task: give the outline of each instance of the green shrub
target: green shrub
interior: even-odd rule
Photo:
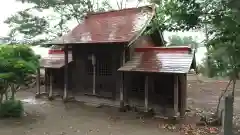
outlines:
[[[0,106],[0,117],[4,118],[15,117],[21,117],[24,111],[23,105],[21,101],[17,100],[7,100],[3,102]]]

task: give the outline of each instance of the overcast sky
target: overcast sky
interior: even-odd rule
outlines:
[[[14,0],[0,0],[0,37],[5,36],[7,35],[10,29],[9,30],[8,25],[4,24],[4,20],[8,19],[6,18],[12,15],[18,11],[19,11],[31,6],[30,4],[23,4]],[[203,40],[204,39],[204,35],[203,33],[195,32],[186,32],[170,33],[168,32],[164,34],[165,39],[166,38],[171,35],[176,34],[180,35],[181,36],[192,36],[198,40],[199,41]],[[127,7],[135,7],[137,3],[136,0],[127,0],[129,1],[127,5]],[[112,0],[110,0],[112,6],[117,8],[117,6],[116,1]],[[69,27],[73,27],[75,26],[71,26]]]

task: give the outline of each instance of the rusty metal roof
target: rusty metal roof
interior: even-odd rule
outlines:
[[[145,28],[150,22],[155,12],[153,8],[149,6],[145,6],[143,7],[135,8],[131,8],[120,10],[105,12],[99,13],[95,13],[87,15],[83,22],[80,24],[67,34],[57,39],[50,44],[58,44],[91,43],[103,43],[124,42],[128,42],[138,37],[142,33]]]
[[[54,58],[53,56],[51,57],[42,58],[40,61],[40,67],[43,68],[60,68],[64,66],[65,65],[64,54],[59,54],[61,55],[54,55]],[[72,54],[69,54],[68,58],[68,62],[69,64],[72,60]]]
[[[136,53],[134,57],[120,68],[119,67],[118,71],[129,71],[150,72],[171,73],[188,73],[189,71],[194,58],[194,53],[190,52],[189,51],[190,48],[178,48],[156,47],[152,47],[150,48],[136,48]]]

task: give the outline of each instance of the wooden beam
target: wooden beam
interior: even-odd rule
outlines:
[[[181,74],[180,77],[180,84],[181,90],[180,88],[181,92],[180,90],[181,94],[180,93],[181,97],[180,100],[181,98],[180,111],[180,117],[182,117],[182,119],[185,115],[186,110],[187,106],[187,75],[185,74]]]
[[[49,78],[49,84],[50,82],[49,89],[49,99],[51,100],[53,97],[53,77],[52,70],[51,68],[49,75],[50,73]]]
[[[120,86],[120,107],[124,107],[124,102],[126,98],[124,97],[126,96],[125,93],[125,86],[124,81],[125,83],[124,76],[124,72],[120,72],[119,78],[120,82],[119,80]],[[120,66],[123,66],[125,63],[125,48],[124,48],[121,54]],[[115,55],[114,55],[115,57],[117,56]]]
[[[125,55],[126,57],[126,52],[125,47],[122,53],[122,64],[121,62],[122,66],[125,64],[126,60]]]
[[[45,74],[44,79],[45,80],[44,85],[45,93],[48,93],[49,92],[48,85],[49,83],[48,70],[49,69],[45,68],[45,71],[44,76]]]
[[[120,72],[120,78],[119,76],[120,82],[120,108],[123,108],[124,106],[124,76],[123,78],[124,73],[122,72]]]
[[[68,72],[69,74],[68,69],[68,45],[65,45],[64,52],[64,59],[65,63],[64,70],[64,91],[63,100],[67,100],[68,92],[69,85],[68,82],[69,84],[68,79]]]
[[[178,106],[178,99],[179,93],[178,95],[179,90],[178,81],[178,75],[174,75],[174,108],[175,114],[178,114],[178,109],[179,111]]]
[[[223,135],[233,135],[233,108],[234,96],[233,98],[232,94],[230,94],[226,96],[225,99],[224,113],[223,120]]]
[[[38,68],[37,71],[36,81],[37,89],[37,94],[41,94],[40,85],[40,68]]]
[[[148,99],[149,85],[149,76],[146,76],[145,79],[145,112],[148,112]]]
[[[128,90],[130,82],[131,83],[129,78],[131,77],[127,75],[129,74],[125,72],[126,73],[122,72],[124,73],[123,82],[124,86],[123,84],[123,97],[125,105],[129,105]]]
[[[93,53],[92,55],[92,59],[93,73],[93,93],[91,94],[96,95],[96,57]]]
[[[122,82],[121,80],[122,84],[122,92],[120,94],[122,93],[122,99],[125,105],[127,103],[128,104],[127,90],[126,92],[127,88],[126,87],[127,84],[125,76],[126,73],[122,72],[121,75],[122,73],[122,78],[121,76]],[[125,46],[122,53],[122,57],[121,66],[123,66],[125,64],[126,60],[125,55],[126,57],[126,52],[125,48],[126,50]]]

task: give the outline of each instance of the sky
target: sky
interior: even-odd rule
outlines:
[[[5,20],[10,16],[17,12],[18,11],[25,9],[32,6],[31,4],[23,4],[20,2],[16,2],[16,0],[0,0],[0,37],[2,37],[7,36],[7,35],[10,30],[7,24],[4,24],[4,20]],[[175,33],[169,32],[165,32],[164,35],[165,40],[167,40],[169,36],[176,34],[180,36],[193,36],[197,41],[201,42],[204,38],[204,34],[201,32],[173,32]],[[127,8],[128,7],[135,7],[137,4],[136,0],[128,0]],[[110,4],[114,7],[117,8],[116,0],[110,0]],[[73,22],[71,25],[70,23],[70,28],[73,28],[75,24]],[[49,13],[44,13],[45,15],[48,14],[50,15],[51,13],[47,12]],[[145,3],[141,4],[144,5]]]
[[[15,1],[16,0],[0,0],[0,37],[2,36],[6,36],[9,31],[8,25],[4,24],[4,20],[5,20],[10,16],[17,12],[18,11],[22,10],[26,8],[31,5],[24,5],[20,3]]]

